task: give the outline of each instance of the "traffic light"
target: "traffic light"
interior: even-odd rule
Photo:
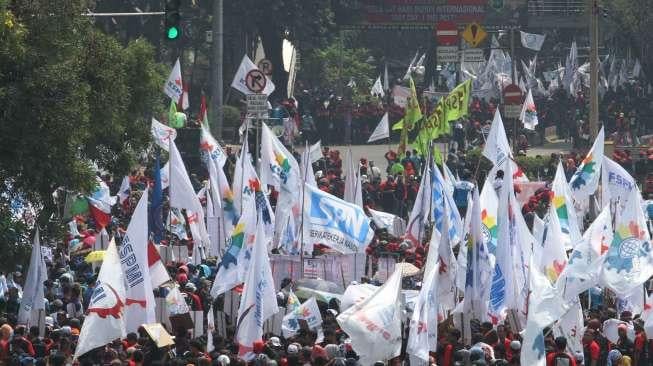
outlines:
[[[167,40],[174,40],[178,39],[181,35],[181,27],[180,22],[181,18],[180,11],[180,4],[181,0],[165,0],[165,26],[164,30],[165,32],[165,36]]]

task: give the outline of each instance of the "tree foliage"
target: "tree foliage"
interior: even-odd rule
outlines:
[[[367,62],[370,52],[364,48],[349,47],[346,39],[342,41],[338,38],[329,45],[323,48],[313,49],[304,56],[299,74],[300,80],[310,87],[316,87],[326,90],[339,86],[344,90],[349,82],[353,81],[356,85],[353,89],[353,101],[359,101],[369,95],[373,80],[369,78],[374,74],[375,67]]]
[[[60,185],[72,190],[89,191],[93,183],[93,163],[115,174],[125,174],[146,145],[152,108],[163,111],[161,92],[165,73],[161,65],[154,63],[154,49],[144,41],[138,40],[124,46],[96,29],[88,18],[80,16],[86,8],[83,0],[36,0],[27,2],[18,0],[0,0],[0,102],[2,106],[0,122],[0,174],[3,180],[11,182],[13,192],[48,209],[51,205],[50,194]]]

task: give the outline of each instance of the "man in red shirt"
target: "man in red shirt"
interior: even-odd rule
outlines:
[[[600,357],[600,347],[596,341],[594,340],[595,336],[595,329],[587,328],[584,334],[582,339],[583,345],[584,361],[586,366],[598,366],[598,362]]]
[[[567,339],[563,336],[555,338],[555,351],[549,353],[546,357],[546,366],[576,366],[575,358],[569,354],[566,350],[567,344]]]

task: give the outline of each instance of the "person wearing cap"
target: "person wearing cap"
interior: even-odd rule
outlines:
[[[520,365],[520,361],[521,345],[520,341],[514,340],[509,343],[509,348],[511,352],[511,359],[507,361],[509,365]]]
[[[183,292],[186,296],[186,301],[193,311],[203,311],[202,302],[200,298],[196,293],[196,288],[195,284],[191,282],[187,282],[184,287],[184,291]]]
[[[556,338],[555,339],[555,350],[549,353],[546,357],[546,365],[549,366],[567,365],[572,366],[576,366],[575,358],[567,352],[567,339],[561,336]]]

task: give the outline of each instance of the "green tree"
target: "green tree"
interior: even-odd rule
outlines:
[[[96,29],[89,18],[81,16],[87,7],[84,0],[36,1],[0,0],[0,157],[0,176],[5,184],[10,183],[11,189],[3,192],[8,200],[20,196],[42,207],[44,211],[39,217],[47,218],[53,210],[50,194],[58,187],[88,192],[93,186],[93,163],[106,170],[117,175],[126,173],[146,146],[151,113],[163,110],[161,89],[165,73],[162,66],[154,62],[154,49],[144,41],[138,40],[124,46]]]
[[[653,60],[651,59],[653,40],[653,35],[650,30],[653,28],[653,0],[634,1],[632,0],[605,0],[600,2],[600,6],[606,10],[606,18],[601,21],[601,32],[604,32],[604,38],[608,39],[615,49],[622,49],[625,54],[625,47],[630,47],[635,56],[639,58],[643,69],[647,77],[653,76]]]
[[[326,47],[314,49],[307,53],[302,60],[302,66],[298,76],[300,80],[310,87],[319,87],[323,89],[346,89],[349,82],[354,80],[355,86],[352,91],[353,102],[359,102],[369,97],[374,75],[375,67],[367,62],[370,53],[368,49],[351,47],[347,37],[341,41],[338,37]]]
[[[286,96],[287,90],[288,73],[283,69],[282,47],[284,38],[288,40],[302,52],[324,45],[328,38],[333,25],[333,15],[329,1],[321,0],[242,0],[234,2],[224,2],[229,7],[225,9],[230,15],[239,17],[243,22],[244,29],[256,29],[256,34],[260,36],[266,56],[274,64],[273,77],[276,88],[274,97],[282,98]]]

